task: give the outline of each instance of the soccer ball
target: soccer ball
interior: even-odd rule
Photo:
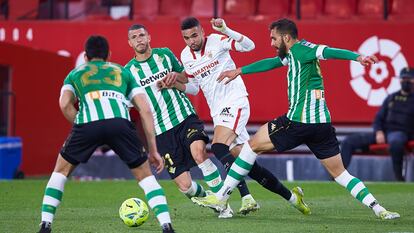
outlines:
[[[148,207],[146,203],[140,199],[136,198],[129,198],[122,203],[119,209],[119,215],[122,220],[127,226],[132,227],[137,227],[145,223],[148,219],[149,215],[149,211]]]

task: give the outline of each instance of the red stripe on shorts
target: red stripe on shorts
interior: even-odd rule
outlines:
[[[233,131],[235,131],[238,125],[239,119],[240,119],[241,111],[243,109],[239,108],[238,111],[235,122],[233,129]]]

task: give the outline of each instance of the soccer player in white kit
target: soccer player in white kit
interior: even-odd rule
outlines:
[[[176,81],[173,86],[190,94],[196,95],[201,87],[209,106],[214,125],[214,134],[211,148],[216,157],[222,162],[227,170],[235,160],[233,156],[237,156],[241,149],[240,145],[248,141],[249,137],[246,127],[250,113],[248,95],[243,81],[240,76],[227,85],[216,81],[222,71],[237,68],[229,53],[230,50],[242,52],[247,52],[252,50],[255,46],[252,40],[245,36],[227,27],[223,19],[211,19],[212,28],[224,34],[214,34],[204,37],[204,32],[198,20],[192,16],[183,20],[181,24],[182,36],[187,45],[183,50],[181,54],[181,59],[188,77],[188,83],[184,84]],[[310,208],[302,201],[303,193],[299,186],[290,191],[269,171],[255,163],[251,168],[249,176],[258,182],[267,189],[280,195],[291,203],[304,214],[310,213]],[[245,209],[257,209],[260,207],[248,191],[245,181],[243,185],[238,187],[242,197],[242,207],[239,212],[244,213]]]

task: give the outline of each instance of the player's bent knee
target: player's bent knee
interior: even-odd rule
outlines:
[[[200,151],[199,151],[193,154],[193,158],[196,163],[199,164],[203,163],[208,157],[207,153],[204,152],[204,150]]]
[[[271,143],[266,143],[259,141],[261,140],[255,140],[254,138],[250,140],[248,142],[253,152],[257,153],[258,154],[269,151],[273,150],[274,148],[273,144],[270,142]]]
[[[137,167],[133,168],[130,168],[132,173],[137,180],[140,181],[145,178],[153,175],[150,168],[148,160],[147,161],[143,163]]]
[[[181,192],[187,192],[191,187],[191,180],[183,179],[175,179],[175,182],[178,188]]]

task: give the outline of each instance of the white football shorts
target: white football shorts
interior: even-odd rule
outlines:
[[[249,135],[246,128],[250,114],[250,107],[249,102],[247,97],[243,97],[236,100],[230,101],[223,103],[221,109],[220,113],[214,116],[213,119],[214,127],[218,126],[218,125],[226,127],[232,129],[238,136],[230,146],[230,149],[239,144],[243,144],[249,140]]]

